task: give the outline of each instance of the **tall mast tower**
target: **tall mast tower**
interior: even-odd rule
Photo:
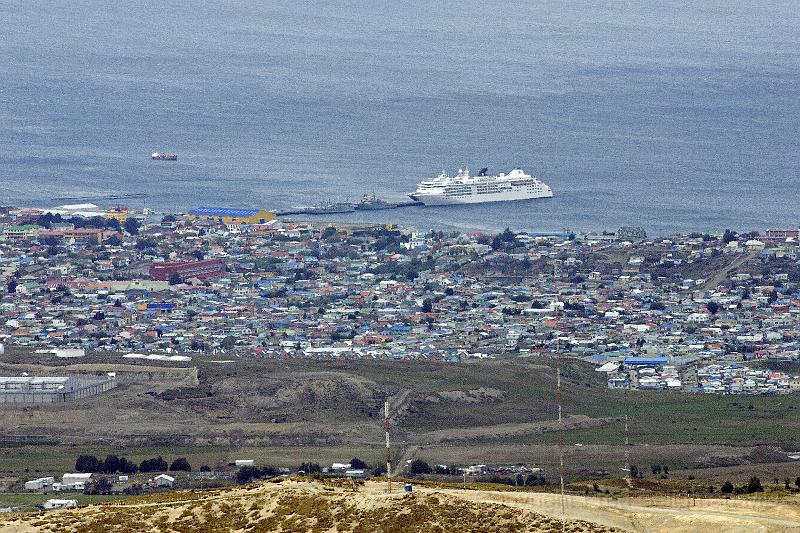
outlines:
[[[387,399],[384,405],[384,424],[385,436],[386,458],[386,466],[387,492],[391,493],[391,469],[392,465],[390,441],[389,428],[390,428],[389,415],[389,403]]]
[[[564,427],[562,413],[561,388],[561,361],[560,336],[558,336],[556,346],[556,363],[557,369],[556,392],[556,397],[558,413],[559,449],[559,464],[561,520],[562,532],[565,531],[565,506],[564,495],[565,491],[564,474]],[[560,307],[556,309],[556,316],[559,316]]]

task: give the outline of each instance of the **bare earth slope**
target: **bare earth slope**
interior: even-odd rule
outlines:
[[[382,483],[368,481],[355,492],[347,485],[334,486],[317,482],[284,481],[241,488],[196,492],[176,492],[153,495],[119,504],[103,504],[80,509],[0,518],[0,532],[98,532],[102,531],[135,532],[165,531],[186,532],[216,531],[287,532],[447,532],[470,531],[493,532],[530,532],[561,531],[561,501],[559,495],[417,487],[412,494],[397,492],[386,494]],[[678,533],[713,529],[717,532],[800,531],[800,504],[797,500],[776,502],[705,500],[692,505],[685,501],[663,498],[624,501],[584,497],[567,497],[565,501],[566,532],[647,531]]]

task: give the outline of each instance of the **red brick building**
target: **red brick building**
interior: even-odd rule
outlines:
[[[226,271],[225,262],[221,259],[217,258],[197,261],[181,262],[164,262],[152,263],[149,268],[150,277],[155,280],[164,281],[169,281],[173,274],[176,273],[184,280],[192,278],[204,279],[223,276]]]
[[[796,241],[800,235],[800,229],[766,229],[763,240],[768,243],[776,244],[785,242],[788,237]]]

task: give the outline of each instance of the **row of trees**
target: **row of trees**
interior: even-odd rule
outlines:
[[[240,468],[236,476],[237,482],[242,484],[252,482],[250,481],[265,479],[277,476],[279,474],[279,470],[272,466],[265,466],[261,468],[253,466],[245,466]]]
[[[765,491],[758,477],[754,476],[749,479],[747,484],[742,486],[736,487],[729,481],[725,482],[720,489],[720,492],[724,494],[741,494],[746,493],[750,494]],[[788,492],[791,488],[791,484],[788,478],[784,482],[784,487]],[[800,491],[800,477],[797,477],[794,482],[795,487]],[[773,481],[777,484],[780,482],[778,478]]]
[[[97,473],[114,474],[118,473],[127,474],[134,474],[138,472],[190,471],[192,471],[191,466],[186,458],[176,458],[170,465],[161,457],[147,459],[143,461],[138,465],[124,457],[119,457],[115,455],[108,455],[104,460],[91,455],[80,455],[76,461],[75,467],[76,471],[86,473]]]
[[[58,214],[46,213],[36,218],[35,224],[49,229],[54,224],[67,223],[76,228],[92,228],[109,229],[120,232],[123,230],[132,235],[138,235],[141,224],[138,219],[131,217],[126,218],[125,222],[121,224],[118,219],[98,216],[88,218],[75,216],[76,217],[65,218]]]

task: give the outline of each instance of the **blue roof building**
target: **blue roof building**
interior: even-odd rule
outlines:
[[[624,365],[629,366],[657,366],[664,365],[668,363],[668,357],[636,357],[632,356],[624,358]]]

